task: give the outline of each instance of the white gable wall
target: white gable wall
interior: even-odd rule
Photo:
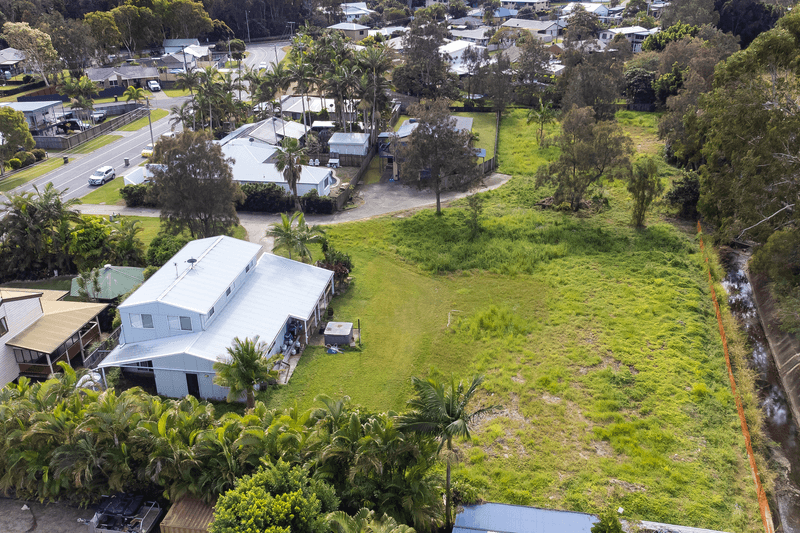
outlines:
[[[32,324],[42,316],[43,312],[39,298],[30,298],[21,300],[3,302],[0,306],[0,317],[5,317],[9,331],[0,340],[0,388],[8,383],[19,377],[19,368],[13,353],[13,348],[4,342],[12,338]]]
[[[214,384],[213,381],[215,374],[213,367],[214,362],[187,354],[181,354],[157,359],[153,361],[154,375],[158,394],[174,398],[181,398],[189,394],[188,389],[186,374],[197,374],[201,398],[208,399],[223,400],[227,399],[228,389]]]

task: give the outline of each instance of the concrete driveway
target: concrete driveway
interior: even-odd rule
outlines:
[[[397,183],[363,185],[356,189],[360,198],[358,207],[330,215],[308,215],[306,219],[307,223],[325,225],[362,220],[393,213],[435,206],[435,196],[432,192],[404,186]],[[239,213],[240,223],[248,231],[248,241],[263,245],[266,251],[272,250],[272,241],[264,235],[269,226],[280,221],[280,215],[255,213]],[[107,215],[115,214],[159,217],[160,213],[158,209],[146,208],[129,208],[120,206],[94,205],[78,205],[79,210],[84,214]],[[442,204],[476,193],[495,189],[501,186],[511,178],[507,175],[494,173],[484,179],[483,185],[468,191],[442,193],[441,199]]]
[[[94,515],[94,510],[73,507],[60,503],[42,504],[34,502],[0,498],[0,533],[88,533],[88,527],[77,522],[78,518],[87,519]]]

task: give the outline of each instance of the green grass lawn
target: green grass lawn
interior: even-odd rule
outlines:
[[[102,135],[78,146],[70,152],[80,154],[87,154],[114,142],[123,137],[119,135]]]
[[[65,290],[70,291],[72,276],[60,276],[55,278],[39,281],[25,281],[5,283],[1,286],[11,288],[22,288],[48,290]]]
[[[139,225],[143,230],[138,236],[145,246],[145,250],[149,246],[150,242],[156,237],[160,229],[161,221],[159,217],[133,216],[125,216],[122,218],[137,220],[139,221]],[[246,230],[241,226],[237,226],[234,230],[233,237],[244,240],[247,238]]]
[[[731,531],[759,531],[760,518],[702,261],[694,236],[652,214],[645,230],[630,228],[630,199],[622,181],[605,183],[592,193],[606,196],[610,207],[595,213],[561,213],[532,207],[536,200],[553,192],[535,188],[532,177],[538,165],[556,156],[555,147],[538,147],[521,109],[504,118],[499,151],[501,169],[515,176],[506,186],[488,193],[481,234],[470,240],[462,201],[437,218],[430,210],[326,228],[331,244],[352,255],[355,266],[351,288],[333,300],[334,320],[362,322],[364,347],[333,356],[314,346],[306,350],[288,386],[259,395],[272,406],[311,408],[317,395],[347,396],[367,410],[402,410],[411,393],[410,377],[436,375],[467,378],[478,372],[487,378],[477,404],[501,404],[501,411],[479,421],[470,442],[460,444],[462,458],[453,475],[474,484],[485,500],[588,512],[623,506],[625,517]],[[642,139],[653,135],[652,125],[633,123],[625,128],[641,128]]]
[[[144,117],[137,120],[118,129],[121,131],[138,131],[138,130],[148,126],[148,117]],[[150,119],[153,123],[169,115],[169,111],[162,109],[155,108],[151,110],[151,115]]]
[[[0,191],[7,192],[15,188],[41,176],[63,165],[63,159],[60,157],[52,157],[30,168],[18,172],[11,176],[0,181]]]
[[[362,176],[361,184],[370,184],[379,183],[381,176],[382,172],[382,168],[385,163],[383,159],[377,156],[372,159],[366,173]]]
[[[180,90],[178,89],[164,89],[163,92],[169,97],[177,97],[190,96],[191,92],[187,89]]]
[[[121,197],[119,191],[124,185],[124,178],[118,175],[114,180],[96,188],[91,192],[81,198],[81,201],[86,204],[124,205],[124,201]]]

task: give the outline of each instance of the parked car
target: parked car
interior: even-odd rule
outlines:
[[[152,143],[148,143],[144,149],[142,150],[141,155],[144,158],[148,158],[152,157],[154,149],[154,145]]]
[[[259,70],[265,70],[267,69],[267,65],[266,62],[261,62],[259,65]]]
[[[93,112],[91,116],[93,122],[98,123],[103,122],[107,117],[107,112],[104,110],[98,110],[94,112]]]
[[[177,75],[177,74],[181,74],[185,73],[185,69],[181,68],[173,68],[169,70],[169,73]]]
[[[57,129],[61,131],[65,134],[69,133],[69,131],[84,131],[89,129],[93,126],[87,124],[78,119],[68,119],[56,125]]]
[[[151,80],[147,82],[148,89],[152,92],[156,92],[161,91],[161,88],[159,82],[155,80]]]
[[[109,181],[113,181],[116,177],[115,170],[110,166],[104,166],[99,168],[90,176],[89,181],[89,185],[102,185]]]
[[[162,134],[161,134],[160,138],[165,139],[171,139],[177,137],[178,133],[178,132],[173,131],[169,131]]]

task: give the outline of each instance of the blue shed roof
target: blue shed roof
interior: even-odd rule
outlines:
[[[465,506],[462,512],[457,515],[453,533],[477,533],[490,531],[500,533],[591,533],[591,526],[599,520],[592,515],[567,511],[562,511],[496,503],[488,503],[480,505]]]

